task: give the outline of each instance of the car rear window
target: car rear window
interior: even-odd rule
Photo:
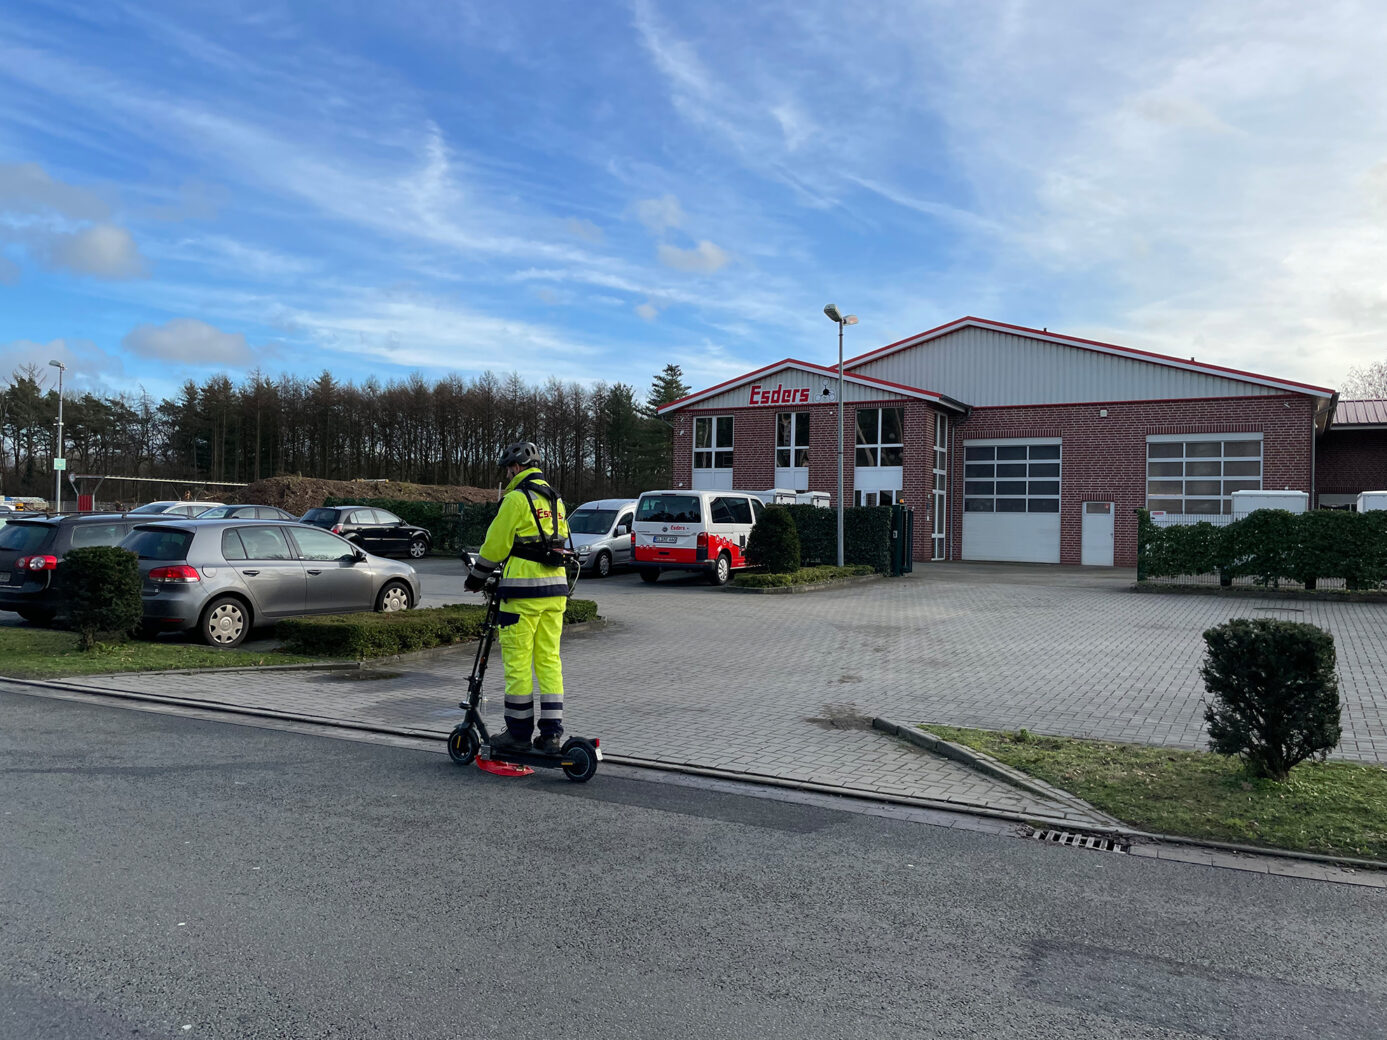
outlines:
[[[92,546],[118,546],[131,530],[131,525],[127,523],[112,522],[112,523],[75,524],[71,533],[71,547],[76,548]]]
[[[54,526],[50,524],[39,524],[10,520],[0,531],[0,550],[9,550],[24,553],[31,553],[45,548],[51,541],[55,532]]]
[[[314,508],[307,511],[302,518],[302,522],[322,526],[330,526],[337,522],[337,510],[326,508]]]
[[[193,539],[193,534],[187,531],[161,525],[157,527],[137,528],[121,543],[122,547],[134,552],[143,560],[169,561],[186,559],[188,550]]]
[[[644,496],[638,505],[636,518],[637,522],[667,522],[702,523],[701,500],[698,496],[678,495]]]

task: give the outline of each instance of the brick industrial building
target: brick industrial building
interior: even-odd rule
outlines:
[[[1332,389],[967,316],[844,362],[844,497],[848,504],[906,503],[916,511],[916,558],[1135,565],[1137,507],[1203,516],[1230,512],[1232,491],[1295,488],[1326,506],[1342,506],[1361,490],[1387,488],[1387,408],[1380,402],[1340,402]],[[787,359],[674,401],[660,411],[674,425],[675,485],[681,487],[818,491],[837,495],[837,367]]]

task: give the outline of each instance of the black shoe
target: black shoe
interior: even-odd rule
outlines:
[[[533,741],[533,748],[540,753],[552,755],[556,755],[561,752],[562,742],[561,734],[538,734]]]
[[[505,753],[526,752],[530,750],[530,745],[527,739],[515,736],[508,729],[491,737],[488,746],[493,753]]]

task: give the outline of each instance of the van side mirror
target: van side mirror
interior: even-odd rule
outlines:
[[[618,536],[630,534],[630,527],[626,524],[621,524],[616,527],[615,534]]]

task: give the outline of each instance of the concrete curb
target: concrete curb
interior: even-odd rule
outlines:
[[[883,579],[886,576],[879,574],[871,574],[846,577],[829,581],[798,585],[759,588],[753,587],[739,587],[734,584],[729,584],[723,587],[723,591],[750,594],[795,594],[822,591],[836,587],[871,582]]]
[[[1128,827],[1073,795],[1032,778],[978,751],[942,739],[911,726],[902,725],[880,718],[873,718],[873,727],[893,735],[997,779],[1017,786],[1035,795],[1076,807],[1112,822],[1105,826],[1080,826],[1066,822],[1064,829],[1095,833],[1136,841],[1189,846],[1248,856],[1292,859],[1329,866],[1341,866],[1387,872],[1387,861],[1321,854],[1143,831]],[[1026,823],[1029,817],[1019,816]]]
[[[872,720],[873,728],[883,731],[1043,799],[1057,802],[1094,819],[1111,828],[1122,828],[1121,821],[1104,813],[1071,793],[1037,780],[973,749],[943,739],[912,726],[902,725],[877,717]]]
[[[1134,592],[1146,594],[1180,594],[1218,596],[1226,598],[1260,598],[1329,603],[1387,603],[1387,593],[1367,591],[1348,591],[1336,589],[1312,590],[1265,588],[1254,586],[1230,586],[1183,584],[1164,584],[1147,581],[1134,583],[1129,589]]]

